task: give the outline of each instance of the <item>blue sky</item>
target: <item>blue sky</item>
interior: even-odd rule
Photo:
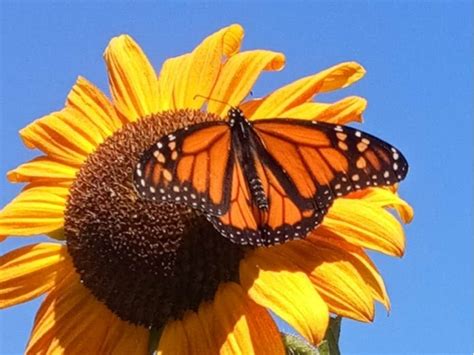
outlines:
[[[83,75],[106,91],[107,83],[102,54],[110,38],[121,33],[129,33],[140,43],[157,69],[165,58],[189,51],[205,36],[219,28],[235,22],[242,24],[246,31],[244,49],[265,48],[285,52],[288,66],[282,72],[263,75],[253,94],[260,96],[281,85],[343,61],[356,60],[365,66],[368,74],[361,82],[337,94],[320,98],[329,100],[353,94],[366,97],[369,102],[363,129],[385,139],[401,149],[411,164],[409,175],[401,187],[401,195],[413,205],[416,213],[414,222],[406,228],[408,250],[401,260],[372,254],[385,279],[392,301],[390,316],[379,306],[374,324],[364,324],[347,320],[343,322],[341,344],[344,353],[472,353],[473,275],[472,211],[473,93],[472,3],[467,1],[353,1],[330,2],[183,2],[177,3],[133,2],[77,2],[73,5],[56,1],[44,3],[3,1],[1,7],[1,45],[0,206],[5,205],[19,190],[18,186],[8,185],[5,172],[35,155],[22,147],[17,131],[34,119],[62,107],[66,95],[78,75]],[[1,353],[21,353],[24,348],[39,301],[32,302],[0,312]],[[0,246],[2,254],[26,242],[11,237]]]

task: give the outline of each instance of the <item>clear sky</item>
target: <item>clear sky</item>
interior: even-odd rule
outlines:
[[[473,92],[472,2],[464,1],[346,1],[229,2],[139,2],[77,2],[73,5],[57,1],[45,2],[1,1],[1,46],[0,207],[4,205],[19,192],[19,187],[8,185],[5,172],[35,155],[23,147],[17,134],[18,130],[34,119],[62,107],[66,95],[78,75],[83,75],[106,91],[107,82],[102,53],[111,37],[123,33],[129,33],[140,43],[157,69],[165,58],[191,50],[202,38],[219,28],[237,22],[247,30],[243,49],[264,48],[282,51],[288,56],[285,71],[263,75],[253,94],[258,97],[283,84],[343,61],[356,60],[365,66],[368,74],[362,81],[338,94],[320,98],[330,100],[352,94],[366,97],[369,102],[363,129],[385,139],[401,149],[409,161],[411,169],[407,179],[401,186],[401,193],[415,208],[415,221],[406,228],[408,250],[401,260],[377,255],[373,256],[386,281],[392,303],[390,316],[379,306],[374,324],[364,324],[347,320],[343,322],[341,345],[343,353],[472,353],[473,277],[472,244]],[[0,312],[0,333],[2,353],[21,353],[26,343],[39,301],[32,302]],[[26,242],[22,239],[11,238],[0,246],[1,254]]]

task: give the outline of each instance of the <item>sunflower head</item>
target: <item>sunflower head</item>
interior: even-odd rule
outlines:
[[[68,249],[74,265],[84,284],[99,299],[123,319],[136,324],[159,328],[170,318],[179,318],[187,310],[195,310],[203,300],[211,300],[221,282],[238,281],[238,267],[244,249],[220,237],[211,225],[191,208],[180,204],[150,202],[138,198],[131,181],[132,171],[141,153],[160,137],[186,125],[217,119],[215,115],[193,110],[180,110],[152,115],[127,125],[105,141],[84,163],[71,187],[66,207],[64,228]]]
[[[165,61],[158,76],[141,49],[131,37],[124,35],[112,39],[104,54],[109,76],[111,100],[84,78],[79,78],[68,96],[65,107],[35,121],[20,132],[27,147],[40,150],[44,154],[7,173],[11,182],[28,184],[0,213],[0,235],[28,236],[47,233],[55,243],[40,243],[12,251],[0,258],[0,307],[8,307],[47,293],[36,318],[28,348],[28,352],[69,351],[87,353],[112,353],[119,349],[124,353],[146,353],[150,327],[163,329],[157,349],[164,353],[285,353],[280,334],[268,310],[272,311],[290,324],[312,344],[318,344],[324,337],[330,312],[362,321],[373,320],[375,300],[389,307],[389,301],[382,278],[366,254],[365,249],[377,250],[386,254],[400,256],[404,250],[404,234],[399,222],[386,208],[394,208],[405,222],[412,218],[412,209],[392,189],[372,188],[338,199],[328,213],[322,225],[305,239],[276,247],[255,249],[234,244],[223,238],[199,212],[179,203],[152,202],[139,198],[133,184],[133,171],[143,152],[163,136],[185,126],[223,119],[227,110],[225,102],[239,107],[250,120],[272,117],[290,117],[342,124],[360,120],[367,101],[355,95],[330,104],[312,101],[315,95],[345,87],[360,79],[365,71],[358,63],[342,63],[289,84],[262,98],[244,101],[261,72],[283,69],[284,55],[266,50],[239,51],[244,32],[239,25],[231,25],[209,36],[191,52]]]

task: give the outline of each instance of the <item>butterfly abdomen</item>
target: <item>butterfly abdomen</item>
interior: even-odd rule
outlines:
[[[257,177],[253,177],[249,182],[249,184],[250,190],[256,206],[261,210],[267,210],[269,206],[267,197],[264,190],[261,180]]]

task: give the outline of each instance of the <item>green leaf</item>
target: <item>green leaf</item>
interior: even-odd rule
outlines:
[[[324,340],[319,344],[318,349],[320,355],[330,355],[330,351],[328,343],[326,340]]]
[[[324,339],[317,348],[308,343],[301,337],[294,335],[283,333],[281,333],[286,350],[286,355],[340,355],[339,344],[340,331],[342,318],[338,316],[336,317],[331,317],[329,323],[327,331]]]
[[[281,333],[282,337],[286,350],[287,355],[319,355],[318,349],[314,347],[303,339],[303,338],[298,336],[284,333]]]

